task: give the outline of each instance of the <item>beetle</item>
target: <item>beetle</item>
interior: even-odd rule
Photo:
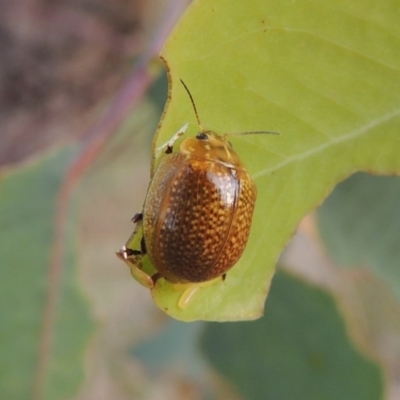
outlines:
[[[163,278],[172,284],[189,284],[191,288],[180,302],[180,306],[184,307],[198,287],[216,279],[225,279],[227,273],[240,258],[246,246],[249,236],[257,194],[256,187],[240,158],[228,140],[228,135],[236,135],[266,133],[276,134],[276,132],[256,131],[220,135],[204,128],[199,118],[194,100],[186,84],[180,80],[189,96],[200,129],[196,136],[183,139],[178,151],[173,151],[174,142],[186,129],[179,131],[167,145],[165,152],[151,180],[141,214],[136,214],[132,221],[136,224],[135,232],[117,255],[128,264],[134,277],[146,287],[153,288],[157,280]],[[157,271],[151,277],[141,269],[141,259],[146,254]],[[140,229],[143,233],[138,249],[132,249],[132,239]]]

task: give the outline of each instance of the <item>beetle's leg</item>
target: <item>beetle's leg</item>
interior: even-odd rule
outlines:
[[[140,243],[141,249],[141,253],[142,255],[147,254],[146,244],[145,243],[144,236],[143,236]]]
[[[201,287],[198,283],[197,285],[192,285],[184,290],[178,302],[178,307],[182,310],[188,307],[189,304],[198,292],[200,291]]]
[[[225,272],[222,276],[222,281],[225,281],[226,277],[226,273]]]
[[[145,243],[144,237],[143,235],[140,241],[140,250],[135,250],[130,248],[126,246],[123,246],[123,247],[119,253],[117,253],[117,255],[123,251],[127,254],[127,259],[128,257],[133,255],[136,256],[142,256],[146,254],[147,254],[146,244]],[[136,228],[132,235],[134,235],[137,233],[137,229]]]
[[[213,285],[221,279],[221,276],[208,281],[195,283],[174,283],[173,286],[175,290],[182,291],[182,294],[178,302],[178,307],[181,309],[185,309],[200,290],[202,288]]]
[[[134,279],[144,286],[151,289],[155,286],[151,275],[143,270],[143,263],[142,261],[143,257],[146,253],[146,247],[144,237],[142,231],[142,227],[143,213],[136,213],[132,219],[132,221],[135,225],[133,232],[126,243],[117,254],[116,252],[118,258],[124,261],[129,268]]]
[[[143,220],[143,214],[141,213],[137,213],[132,217],[131,222],[132,222],[136,224],[141,221]]]
[[[155,285],[157,281],[161,278],[162,278],[162,276],[159,272],[155,272],[151,277],[154,285]]]
[[[154,288],[154,282],[152,277],[142,270],[143,265],[142,264],[142,259],[143,255],[142,251],[138,250],[133,250],[125,246],[124,245],[118,253],[116,253],[117,257],[124,261],[130,269],[131,274],[139,283],[148,288]]]
[[[123,261],[127,263],[128,262],[132,262],[139,263],[141,259],[143,254],[140,250],[135,250],[128,248],[125,246],[123,246],[120,251],[116,253],[117,257]]]
[[[138,245],[132,243],[138,240],[134,239],[138,236],[138,233],[142,225],[143,215],[142,213],[136,213],[131,220],[132,222],[136,224],[133,232],[129,238],[125,246],[122,247],[121,251],[117,254],[119,258],[124,260],[128,259],[132,256],[142,256],[147,253],[143,234],[140,241],[140,250],[135,250],[131,247],[135,247]]]
[[[185,124],[182,128],[180,128],[178,132],[174,134],[174,136],[167,142],[162,145],[156,149],[155,154],[155,155],[157,159],[162,152],[163,152],[167,154],[171,153],[173,150],[173,146],[176,140],[185,133],[188,128],[189,124]]]
[[[133,255],[134,256],[139,256],[143,255],[142,251],[138,250],[128,249],[126,250],[129,250],[129,255],[128,257]]]

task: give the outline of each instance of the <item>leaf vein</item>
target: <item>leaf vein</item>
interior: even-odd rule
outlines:
[[[366,124],[352,131],[340,136],[332,138],[332,140],[310,149],[304,152],[290,156],[285,160],[269,168],[260,171],[253,175],[253,179],[257,179],[274,171],[276,171],[292,163],[300,161],[319,153],[332,146],[338,145],[347,141],[353,140],[365,134],[370,130],[399,116],[400,114],[400,108],[393,111],[373,120]]]

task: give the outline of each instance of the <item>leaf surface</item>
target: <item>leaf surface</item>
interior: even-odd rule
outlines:
[[[341,0],[325,3],[308,0],[299,2],[254,0],[247,2],[224,0],[201,0],[193,3],[170,36],[162,52],[170,77],[170,98],[155,141],[153,151],[165,143],[186,123],[190,123],[189,136],[197,132],[193,109],[179,79],[183,79],[193,95],[201,120],[205,127],[221,133],[255,130],[280,131],[280,136],[249,135],[240,137],[235,136],[230,139],[257,184],[258,197],[250,239],[243,257],[228,274],[226,281],[202,289],[186,310],[176,307],[181,294],[161,279],[153,293],[156,303],[173,317],[187,321],[199,319],[223,321],[228,320],[253,319],[262,315],[264,304],[279,255],[293,233],[302,217],[321,203],[338,182],[357,171],[369,171],[378,174],[392,174],[400,172],[400,24],[400,10],[395,1],[386,0],[378,4],[359,0],[349,3]]]

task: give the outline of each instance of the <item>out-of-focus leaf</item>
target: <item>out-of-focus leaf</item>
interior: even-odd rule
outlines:
[[[54,236],[55,206],[60,183],[64,177],[64,171],[71,158],[71,151],[63,150],[13,172],[4,177],[0,186],[0,252],[1,256],[0,269],[0,372],[0,399],[26,400],[35,396],[45,399],[60,399],[73,394],[83,379],[83,358],[88,339],[93,327],[86,304],[78,286],[71,248],[68,246],[71,235],[67,239],[65,262],[62,269],[55,273],[50,268],[50,261]],[[59,285],[55,287],[56,298],[49,299],[48,292],[51,285]],[[59,283],[55,276],[60,273]],[[43,319],[47,321],[44,328]]]
[[[347,336],[343,320],[338,312],[333,298],[325,292],[309,285],[285,273],[279,272],[274,279],[267,306],[267,312],[265,317],[255,322],[228,324],[208,324],[202,342],[202,347],[208,358],[221,373],[226,376],[246,399],[259,400],[285,400],[290,399],[303,400],[377,400],[383,397],[383,375],[379,366],[364,356],[356,349]]]
[[[198,379],[204,372],[204,361],[199,353],[197,348],[198,340],[204,324],[200,322],[190,324],[186,324],[178,321],[171,320],[159,334],[140,344],[133,349],[134,356],[142,360],[151,371],[158,373],[164,369],[168,369],[168,365],[174,365],[175,370],[178,367],[188,375],[192,375]]]
[[[333,192],[318,211],[318,222],[321,235],[330,254],[337,264],[350,267],[369,267],[389,285],[400,302],[400,215],[399,211],[400,201],[400,179],[393,177],[376,177],[365,174],[356,174],[336,187]]]

